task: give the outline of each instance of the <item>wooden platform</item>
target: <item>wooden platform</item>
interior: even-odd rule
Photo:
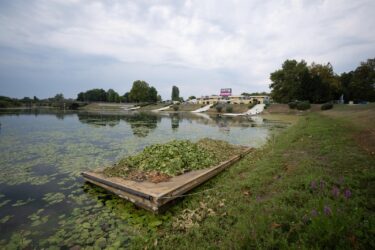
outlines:
[[[160,212],[164,208],[166,204],[175,199],[211,178],[242,158],[243,156],[247,154],[253,149],[247,147],[242,154],[232,157],[226,161],[222,162],[218,165],[210,168],[193,171],[177,176],[173,177],[166,182],[154,183],[146,181],[140,182],[132,181],[117,177],[107,177],[99,172],[83,172],[82,175],[85,179],[87,181],[101,187],[126,199],[141,207],[156,213]]]

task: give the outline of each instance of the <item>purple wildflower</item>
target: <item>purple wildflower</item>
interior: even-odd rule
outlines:
[[[339,197],[340,193],[340,191],[338,187],[334,186],[332,190],[332,194],[334,198],[335,198]]]
[[[311,189],[315,190],[317,188],[317,184],[315,180],[313,181],[312,181],[310,185]]]
[[[344,195],[346,199],[349,199],[350,198],[352,194],[350,190],[348,189],[347,188],[344,192]]]
[[[318,213],[316,209],[313,209],[311,212],[311,216],[314,217],[318,216]]]
[[[328,206],[324,206],[324,210],[323,210],[325,215],[329,215],[328,216],[332,215],[332,211],[330,207]]]

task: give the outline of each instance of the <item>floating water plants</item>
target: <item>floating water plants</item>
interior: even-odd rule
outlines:
[[[173,176],[180,175],[189,171],[203,169],[218,164],[218,163],[242,152],[244,148],[240,146],[235,146],[224,141],[205,138],[195,143],[188,140],[174,140],[168,143],[162,144],[155,144],[147,147],[141,152],[135,155],[124,158],[112,166],[103,170],[104,175],[108,177],[120,177],[137,181],[148,180],[152,182],[158,182],[163,181]]]

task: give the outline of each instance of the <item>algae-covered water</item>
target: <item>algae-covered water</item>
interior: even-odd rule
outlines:
[[[132,204],[84,182],[80,175],[82,171],[91,170],[108,165],[125,156],[133,154],[150,144],[167,142],[173,139],[189,139],[196,141],[205,137],[225,140],[235,144],[257,147],[262,146],[273,133],[287,125],[282,123],[264,120],[260,118],[225,118],[203,114],[180,113],[176,114],[160,113],[151,113],[113,114],[51,111],[47,110],[28,110],[6,111],[2,110],[0,117],[0,249],[38,248],[65,249],[82,247],[105,248],[111,247],[115,249],[128,247],[134,237],[145,237],[171,216],[167,213],[158,216],[136,208]]]

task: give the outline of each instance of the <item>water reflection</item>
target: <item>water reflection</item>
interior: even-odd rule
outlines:
[[[170,117],[171,119],[171,127],[175,132],[178,129],[180,121],[180,117],[178,113],[171,113]]]
[[[140,137],[145,137],[153,130],[157,128],[157,124],[161,119],[162,118],[154,114],[148,113],[150,114],[142,113],[136,113],[131,115],[125,116],[122,119],[127,122],[130,126],[134,135]]]

